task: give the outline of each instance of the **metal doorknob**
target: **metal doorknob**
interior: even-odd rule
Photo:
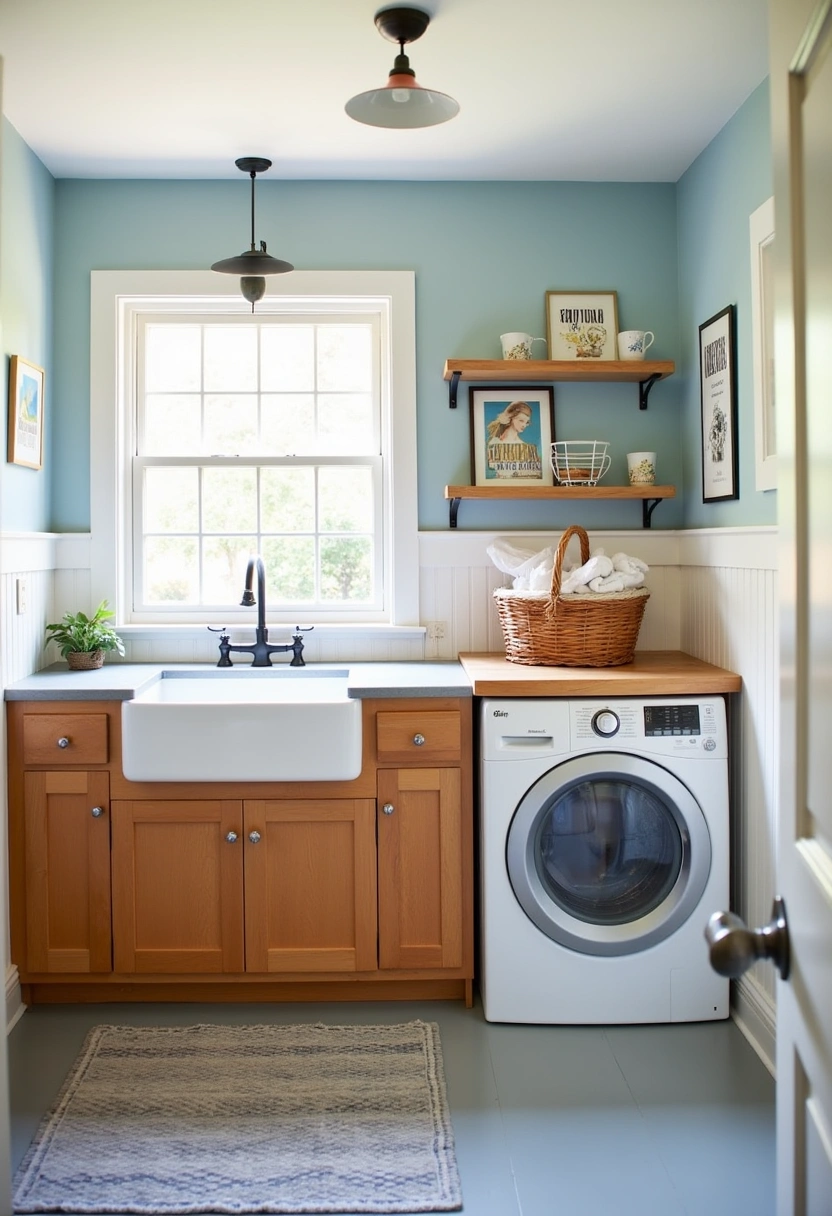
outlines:
[[[769,924],[759,929],[749,929],[740,917],[730,912],[717,912],[712,915],[705,930],[711,965],[718,974],[731,978],[738,978],[757,960],[763,958],[769,959],[775,964],[782,980],[788,979],[790,968],[790,941],[784,901],[779,896],[773,900],[772,916]]]
[[[238,838],[238,835],[235,831],[231,830],[227,833],[225,838],[227,842],[232,844],[236,842]]]
[[[91,810],[91,814],[93,818],[98,818],[103,816],[104,812],[103,808],[100,806],[94,806]]]
[[[261,839],[261,834],[256,830],[254,830],[249,833],[249,839],[252,844],[257,844]]]

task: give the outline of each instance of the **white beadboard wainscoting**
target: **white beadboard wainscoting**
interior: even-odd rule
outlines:
[[[775,885],[779,680],[775,527],[682,531],[627,530],[590,533],[590,545],[611,554],[620,550],[645,560],[651,568],[646,580],[651,593],[639,637],[638,649],[680,649],[741,674],[743,695],[732,698],[732,908],[753,926],[768,922]],[[462,651],[501,652],[504,644],[491,592],[511,581],[493,565],[486,548],[499,536],[533,553],[559,543],[560,533],[489,533],[458,530],[420,533],[420,628],[394,630],[318,628],[308,635],[306,655],[317,661],[453,659]],[[34,672],[54,659],[43,647],[44,625],[67,611],[91,610],[88,536],[4,535],[0,571],[0,650],[4,685]],[[775,988],[773,969],[759,963],[734,986],[734,1016],[771,1070],[774,1062]],[[128,661],[212,661],[216,655],[216,640],[201,629],[125,630]],[[17,614],[17,578],[26,576],[27,612]]]

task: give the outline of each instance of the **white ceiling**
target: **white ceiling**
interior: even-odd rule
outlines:
[[[0,0],[0,52],[4,61],[4,113],[55,177],[150,178],[225,178],[237,176],[233,161],[244,154],[273,159],[272,179],[466,179],[676,181],[767,74],[767,0],[418,0],[414,3],[433,14],[429,29],[407,49],[419,84],[452,94],[460,104],[460,116],[442,126],[397,132],[363,126],[346,117],[343,106],[350,95],[383,85],[398,48],[378,34],[372,17],[391,0]]]

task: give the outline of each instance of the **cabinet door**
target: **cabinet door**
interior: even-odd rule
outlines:
[[[250,972],[357,972],[377,969],[377,940],[375,802],[369,799],[312,799],[292,801],[251,800],[244,803],[245,837],[246,969]]]
[[[109,778],[106,772],[47,772],[27,772],[24,777],[25,834],[26,946],[28,972],[97,973],[111,971]]]
[[[242,803],[238,800],[113,801],[113,924],[115,971],[122,973],[238,973],[243,971],[243,898]]]
[[[459,769],[450,768],[379,770],[378,780],[379,965],[382,969],[459,968],[463,965],[463,886],[461,788]]]

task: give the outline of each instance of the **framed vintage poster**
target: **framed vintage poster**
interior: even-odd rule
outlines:
[[[469,389],[470,400],[472,484],[478,486],[496,485],[529,486],[552,486],[554,482],[551,458],[551,445],[554,439],[554,393],[552,387],[531,388],[527,386],[473,387]]]
[[[42,463],[45,373],[43,369],[15,354],[10,360],[8,428],[8,462],[40,470]]]
[[[739,498],[738,473],[736,369],[735,346],[735,305],[729,305],[699,327],[702,443],[703,501],[708,502]]]
[[[547,291],[546,296],[547,335],[550,361],[591,359],[612,360],[617,359],[617,293],[613,291]]]

